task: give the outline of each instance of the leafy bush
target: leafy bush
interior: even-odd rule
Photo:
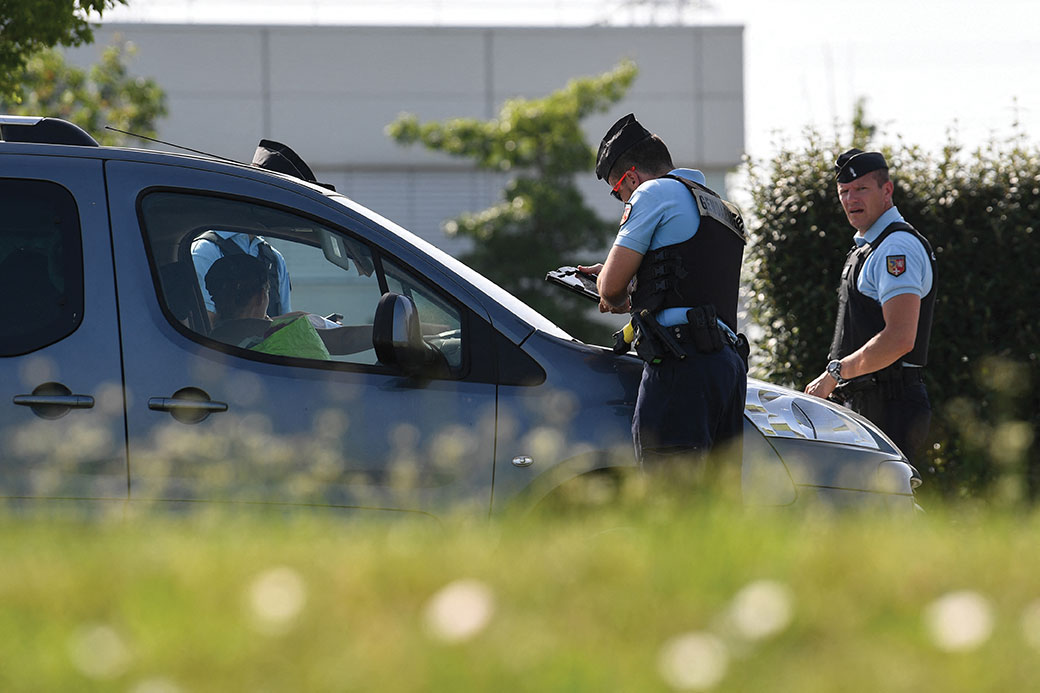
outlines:
[[[1001,498],[1036,497],[1040,489],[1040,448],[1033,445],[1040,421],[1037,368],[1040,318],[1034,302],[1040,293],[1040,252],[1036,230],[1040,222],[1040,151],[1021,135],[968,152],[951,137],[937,155],[903,142],[881,148],[889,162],[896,189],[894,199],[902,215],[928,238],[936,252],[939,289],[926,377],[933,408],[929,465],[921,470],[927,481],[922,490],[969,496],[995,493]],[[849,147],[809,130],[801,147],[785,145],[773,161],[747,163],[752,201],[748,216],[752,240],[747,255],[750,317],[764,330],[757,344],[756,375],[801,388],[823,370],[834,327],[839,272],[855,232],[847,222],[836,195],[832,164],[839,153]]]

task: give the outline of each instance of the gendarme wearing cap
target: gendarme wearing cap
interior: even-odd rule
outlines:
[[[857,230],[840,276],[838,308],[834,333],[825,369],[804,389],[807,394],[835,400],[877,424],[913,465],[926,450],[931,411],[923,374],[927,359],[936,295],[936,257],[928,240],[903,218],[893,201],[893,187],[884,155],[853,148],[841,154],[834,163],[838,197],[849,223]]]
[[[595,170],[598,179],[603,180],[607,179],[614,164],[621,155],[635,145],[651,137],[653,135],[635,119],[634,114],[630,113],[624,116],[614,123],[604,136],[599,146]]]
[[[736,333],[741,263],[745,240],[739,215],[716,193],[705,186],[703,172],[675,166],[666,144],[637,121],[631,112],[614,122],[603,137],[596,156],[595,174],[611,188],[611,195],[624,204],[617,236],[603,265],[589,268],[597,275],[601,312],[631,313],[635,337],[631,342],[644,365],[633,414],[633,442],[641,468],[664,481],[680,468],[686,469],[679,478],[693,484],[707,466],[739,470],[746,395],[746,368]],[[627,351],[630,343],[623,340],[618,350]]]
[[[883,155],[878,152],[865,152],[859,149],[853,148],[841,154],[835,162],[835,171],[837,183],[848,183],[875,170],[888,169],[887,163]]]

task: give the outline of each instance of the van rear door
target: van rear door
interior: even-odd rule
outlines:
[[[8,152],[23,145],[9,145],[0,156],[0,408],[0,498],[125,500],[129,492],[121,361],[108,215],[101,160],[88,158],[33,156]]]

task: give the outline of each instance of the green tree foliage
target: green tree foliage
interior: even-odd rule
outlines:
[[[504,192],[504,201],[486,210],[462,216],[445,224],[447,234],[461,234],[474,240],[474,250],[461,259],[579,337],[604,343],[604,328],[581,315],[591,304],[543,281],[546,271],[557,266],[590,262],[589,253],[601,252],[617,224],[602,221],[586,206],[574,180],[574,174],[594,168],[594,151],[586,144],[579,122],[591,113],[602,112],[621,99],[637,75],[636,65],[626,60],[602,76],[572,80],[564,88],[538,100],[513,99],[506,102],[494,120],[463,119],[421,124],[415,115],[404,114],[387,127],[388,134],[400,144],[422,143],[426,148],[473,160],[480,169],[517,172]]]
[[[896,186],[894,201],[905,218],[928,237],[937,255],[939,290],[926,377],[933,406],[932,447],[923,490],[961,496],[1037,497],[1040,487],[1040,401],[1039,367],[1040,317],[1035,301],[1040,292],[1040,245],[1036,234],[1040,218],[1040,150],[1019,136],[968,153],[951,138],[940,153],[932,154],[905,143],[883,148]],[[757,375],[801,388],[822,370],[834,328],[839,272],[854,235],[837,200],[832,163],[847,146],[809,131],[802,146],[785,146],[772,161],[748,164],[753,208],[749,228],[753,240],[746,257],[750,280],[752,317],[765,331],[758,345]],[[871,132],[861,126],[860,137]]]
[[[27,61],[42,50],[60,45],[65,46],[75,46],[93,42],[92,28],[87,19],[91,12],[96,12],[99,17],[106,10],[121,4],[127,4],[127,0],[0,0],[0,97],[17,101]]]
[[[11,114],[40,115],[68,120],[83,128],[103,144],[125,144],[126,136],[103,128],[107,125],[148,136],[155,136],[156,121],[167,113],[165,92],[152,80],[133,76],[128,73],[126,61],[135,51],[131,44],[109,46],[103,52],[101,60],[86,70],[67,64],[60,52],[52,49],[42,51],[28,60],[17,101],[0,97],[0,111]]]

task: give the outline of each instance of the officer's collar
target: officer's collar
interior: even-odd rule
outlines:
[[[693,181],[702,185],[707,185],[705,176],[700,170],[687,168],[675,168],[669,172],[669,175],[673,175]]]
[[[854,241],[858,247],[868,243],[873,243],[890,224],[899,221],[904,221],[896,206],[893,206],[881,214],[862,236],[857,232],[854,236]]]

